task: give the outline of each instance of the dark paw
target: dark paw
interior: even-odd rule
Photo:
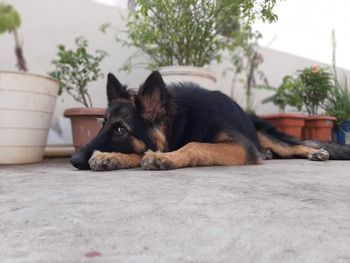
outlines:
[[[322,149],[319,150],[311,154],[309,154],[308,159],[314,161],[325,161],[329,159],[329,154],[326,150]]]
[[[141,167],[146,170],[166,170],[174,168],[170,160],[166,157],[164,153],[149,151],[147,151],[141,160]]]
[[[118,166],[119,163],[117,158],[114,156],[112,157],[110,153],[104,153],[99,151],[95,151],[92,156],[89,160],[89,164],[91,169],[95,171],[106,171],[115,170],[119,169]]]

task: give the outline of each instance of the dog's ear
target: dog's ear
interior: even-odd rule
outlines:
[[[161,75],[158,71],[153,71],[148,77],[144,83],[140,88],[138,94],[138,98],[140,103],[139,108],[140,106],[141,115],[145,120],[152,121],[156,120],[158,118],[163,117],[166,113],[166,105],[168,97],[168,93],[164,82]]]
[[[119,81],[112,73],[108,73],[107,80],[107,96],[108,102],[112,102],[118,99],[123,98],[129,99],[129,97],[126,90],[126,87],[122,85]]]

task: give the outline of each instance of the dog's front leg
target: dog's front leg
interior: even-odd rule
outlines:
[[[256,149],[249,150],[243,146],[237,143],[204,143],[192,142],[187,144],[178,150],[171,152],[159,152],[147,151],[141,161],[141,165],[145,170],[173,169],[185,167],[196,166],[230,165],[236,165],[255,164],[259,163],[260,159],[259,155]]]
[[[94,152],[92,156],[89,160],[89,164],[91,169],[95,171],[107,171],[114,170],[131,168],[138,167],[140,166],[141,156],[137,154],[126,154],[114,152],[106,152],[94,151]]]

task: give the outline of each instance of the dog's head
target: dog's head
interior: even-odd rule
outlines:
[[[140,87],[137,93],[128,89],[120,83],[116,77],[112,74],[108,74],[107,87],[107,91],[108,107],[103,120],[103,125],[98,135],[78,152],[72,156],[70,160],[73,166],[79,169],[90,169],[88,161],[95,150],[106,152],[132,153],[141,154],[148,149],[157,150],[166,150],[167,146],[166,133],[166,120],[171,109],[171,99],[164,82],[159,72],[156,71],[151,73],[144,83]]]

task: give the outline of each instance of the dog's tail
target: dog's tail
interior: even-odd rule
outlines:
[[[296,152],[303,151],[307,148],[318,149],[322,149],[326,150],[329,154],[329,159],[336,160],[350,160],[350,145],[342,145],[332,142],[323,142],[314,140],[310,140],[302,141],[292,136],[286,134],[279,131],[270,123],[261,119],[255,115],[249,115],[249,116],[258,134],[260,144],[267,141],[270,145],[274,146],[276,145],[280,146],[279,149],[283,149],[283,154],[287,153],[291,153],[292,156]],[[281,156],[278,151],[274,151],[271,149],[275,154],[280,155],[280,157],[288,157],[286,156]],[[305,146],[306,148],[301,149],[301,148],[296,146]],[[264,148],[264,144],[260,146]],[[279,147],[273,147],[277,149]],[[290,149],[290,151],[287,150]]]

